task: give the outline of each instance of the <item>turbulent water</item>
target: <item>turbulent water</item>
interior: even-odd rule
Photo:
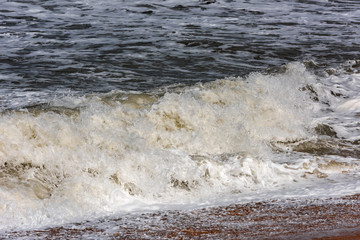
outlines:
[[[0,229],[29,228],[66,223],[144,209],[184,208],[201,204],[217,204],[292,197],[338,196],[360,192],[360,42],[360,4],[357,0],[271,1],[260,0],[226,1],[215,0],[181,1],[112,1],[108,0],[50,1],[31,0],[15,1],[0,1]]]

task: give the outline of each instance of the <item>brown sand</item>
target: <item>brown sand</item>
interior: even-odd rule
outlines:
[[[66,225],[59,227],[27,231],[14,231],[4,234],[0,234],[0,237],[56,239],[175,239],[324,239],[334,240],[345,239],[360,239],[360,194],[337,198],[333,198],[310,200],[299,200],[295,199],[283,200],[275,200],[206,208],[187,211],[163,211],[148,213],[127,214],[117,218],[110,218]]]

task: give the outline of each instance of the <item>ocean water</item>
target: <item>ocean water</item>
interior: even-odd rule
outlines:
[[[104,0],[54,1],[27,0],[9,1],[0,0],[0,230],[39,228],[132,212],[203,206],[289,198],[312,198],[360,193],[360,2],[356,0],[270,1],[261,0],[123,1]]]

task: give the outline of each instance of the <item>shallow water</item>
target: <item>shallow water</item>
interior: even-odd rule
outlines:
[[[359,192],[360,91],[359,30],[359,3],[355,1],[280,1],[272,3],[264,1],[174,1],[125,2],[100,1],[22,1],[0,2],[0,51],[0,137],[0,229],[28,228],[65,223],[147,209],[187,208],[191,206],[258,201],[275,198],[340,196]]]

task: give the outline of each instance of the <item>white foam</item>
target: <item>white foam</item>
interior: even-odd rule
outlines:
[[[153,204],[187,204],[222,199],[226,196],[250,196],[255,191],[267,196],[267,192],[291,189],[293,185],[308,182],[304,175],[321,176],[315,170],[321,162],[297,155],[292,163],[287,153],[274,153],[270,145],[277,142],[295,141],[312,137],[313,122],[319,108],[304,87],[315,83],[315,79],[300,63],[288,64],[286,73],[274,75],[252,74],[246,78],[232,78],[175,90],[171,92],[149,94],[120,92],[84,97],[66,97],[52,101],[49,107],[63,110],[63,114],[42,110],[6,113],[0,117],[0,187],[1,205],[0,224],[2,229],[13,227],[30,227],[65,222],[88,217],[98,216],[145,207],[152,208]]]
[[[357,113],[360,112],[360,98],[356,98],[347,101],[343,103],[339,106],[337,108],[338,111],[345,112]]]

